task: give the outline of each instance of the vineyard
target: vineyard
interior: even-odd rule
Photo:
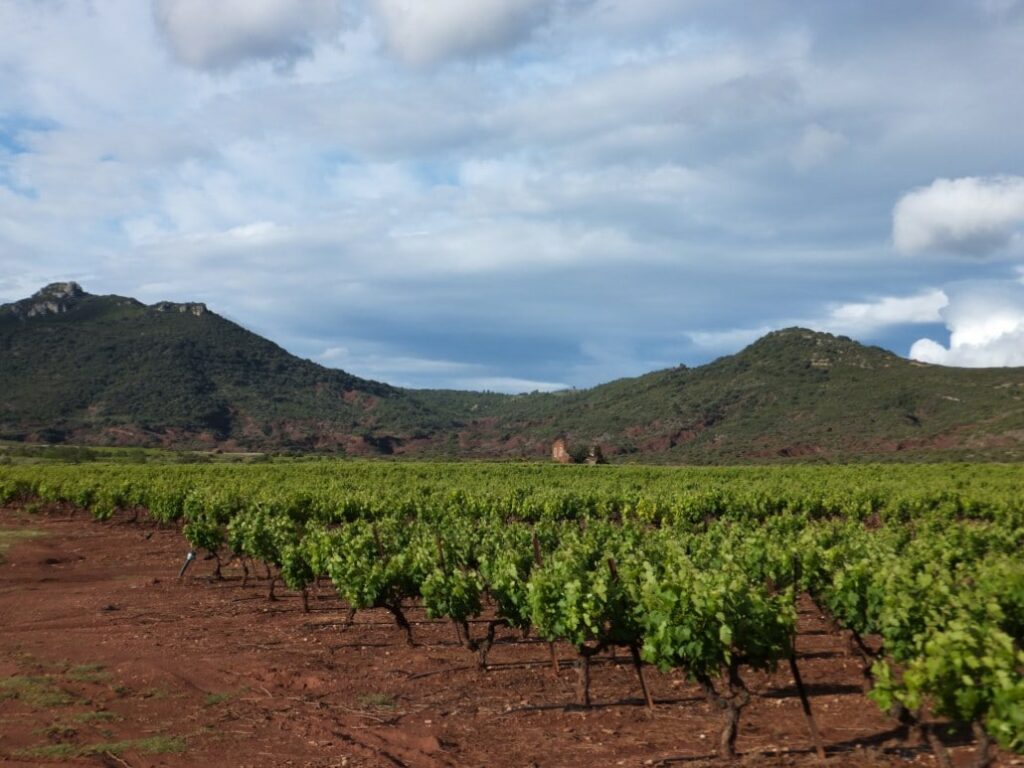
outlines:
[[[752,673],[781,667],[790,671],[800,692],[808,737],[821,758],[827,756],[801,676],[795,643],[799,602],[810,600],[846,640],[863,671],[863,686],[870,699],[903,729],[904,738],[926,742],[942,766],[953,765],[944,738],[953,730],[973,737],[975,766],[989,765],[999,750],[1024,754],[1024,475],[1018,467],[965,465],[732,468],[701,469],[335,462],[289,464],[176,466],[0,466],[0,504],[87,510],[96,520],[137,519],[179,528],[193,554],[181,567],[183,575],[207,567],[215,578],[229,565],[242,569],[244,583],[264,587],[270,600],[286,589],[304,597],[330,583],[352,622],[360,610],[384,609],[408,644],[417,643],[417,631],[407,614],[414,607],[447,622],[472,663],[485,675],[497,637],[548,642],[556,673],[555,643],[575,649],[576,697],[565,706],[592,707],[591,680],[603,670],[594,660],[621,652],[635,671],[636,689],[648,707],[657,707],[647,684],[653,668],[685,674],[720,714],[716,752],[734,758]]]

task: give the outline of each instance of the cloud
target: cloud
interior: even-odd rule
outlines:
[[[910,351],[910,358],[924,362],[948,366],[980,367],[1024,366],[1024,284],[999,281],[971,281],[959,285],[950,290],[950,303],[941,313],[950,334],[949,346],[945,347],[931,339],[923,338],[914,343]]]
[[[799,141],[791,153],[791,162],[798,171],[805,171],[821,164],[848,145],[848,141],[842,133],[825,128],[819,124],[815,123],[805,128]]]
[[[390,47],[408,62],[415,64],[430,64],[453,58],[468,58],[492,54],[511,47],[527,39],[534,30],[548,19],[558,4],[547,0],[405,0],[374,0],[374,5]]]
[[[596,144],[618,161],[630,155],[669,155],[682,144],[692,151],[701,147],[703,137],[708,137],[708,155],[721,151],[738,120],[751,125],[763,124],[786,112],[798,97],[800,88],[793,69],[802,55],[798,47],[785,40],[773,40],[758,47],[731,44],[711,47],[682,43],[659,46],[635,58],[626,57],[621,61],[604,61],[607,51],[587,51],[579,71],[532,89],[497,112],[498,125],[517,139],[553,145],[564,141],[567,145]]]
[[[971,256],[986,256],[1010,244],[1018,235],[1017,230],[1024,222],[1024,176],[995,176],[991,177],[967,177],[955,179],[938,179],[929,186],[917,189],[903,196],[896,205],[893,214],[893,237],[896,248],[905,253],[937,250],[958,253]]]
[[[933,290],[907,297],[886,297],[870,302],[847,303],[838,305],[831,310],[826,318],[812,325],[820,325],[832,332],[859,335],[869,334],[888,326],[942,322],[941,310],[950,302],[944,290]]]
[[[863,302],[836,303],[823,314],[816,317],[793,317],[754,327],[688,333],[688,337],[700,347],[713,350],[734,350],[752,343],[767,333],[777,328],[796,326],[863,339],[891,327],[939,323],[943,321],[942,310],[950,303],[945,291],[936,289],[909,296],[889,296]]]
[[[719,351],[724,350],[736,350],[747,346],[776,328],[772,325],[763,325],[758,327],[729,329],[716,331],[694,331],[686,334],[691,341],[699,347],[709,350]]]
[[[244,63],[255,61],[269,61],[286,66],[311,54],[317,42],[335,37],[344,21],[340,0],[203,0],[154,0],[154,13],[157,24],[178,60],[187,66],[201,70],[230,70]]]
[[[417,382],[422,386],[440,386],[477,391],[487,391],[514,394],[536,391],[548,392],[569,389],[569,384],[505,376],[488,370],[488,365],[445,359],[434,359],[404,356],[394,350],[363,343],[356,352],[346,347],[329,347],[314,358],[326,366],[340,368],[362,377],[386,381],[399,386],[413,386]]]
[[[340,366],[374,378],[420,386],[488,386],[488,378],[512,389],[567,382],[580,386],[731,352],[780,324],[810,324],[903,350],[937,317],[942,285],[1003,274],[1007,259],[892,259],[893,203],[924,181],[1004,170],[1024,175],[1024,83],[1015,75],[1024,16],[1002,0],[981,13],[981,0],[934,0],[924,16],[916,3],[744,3],[734,0],[166,0],[136,3],[0,0],[0,298],[16,300],[52,280],[77,279],[92,292],[202,301],[300,354]]]
[[[1020,10],[1021,4],[1020,0],[982,0],[981,5],[982,11],[986,14],[1000,18],[1007,17]]]
[[[477,391],[501,392],[511,394],[517,394],[529,392],[550,392],[570,389],[569,385],[559,382],[537,381],[512,377],[473,377],[462,379],[456,379],[454,383],[456,388]]]
[[[478,373],[485,369],[482,365],[449,360],[432,359],[404,356],[387,350],[377,349],[354,352],[347,348],[334,346],[326,349],[315,358],[325,365],[342,368],[349,371],[373,378],[384,378],[390,381],[397,375],[423,374],[444,375]]]

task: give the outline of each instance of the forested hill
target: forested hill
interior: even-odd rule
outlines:
[[[865,346],[846,338],[795,328],[772,332],[739,353],[696,368],[679,367],[608,383],[586,391],[531,395],[494,406],[495,425],[488,434],[496,438],[507,433],[526,443],[563,430],[576,445],[595,443],[625,458],[692,463],[787,459],[897,460],[984,459],[1016,460],[1024,457],[1024,369],[964,369],[933,366],[909,361],[880,348]]]
[[[148,306],[128,297],[90,295],[73,283],[57,283],[24,300],[0,307],[0,438],[33,441],[265,450],[327,450],[352,454],[541,458],[549,453],[553,439],[564,435],[575,449],[598,444],[611,460],[710,462],[801,459],[1024,459],[1024,369],[960,369],[923,365],[844,338],[794,328],[773,332],[739,353],[696,368],[678,367],[579,391],[509,396],[481,393],[400,389],[303,360],[198,304],[160,303]]]
[[[401,390],[324,367],[290,354],[279,346],[210,311],[205,305],[162,302],[149,307],[129,297],[89,295],[74,283],[58,283],[44,288],[29,299],[0,307],[0,432],[3,436],[48,441],[67,440],[123,444],[204,445],[262,448],[293,446],[375,452],[388,449],[376,437],[442,428],[414,398]]]

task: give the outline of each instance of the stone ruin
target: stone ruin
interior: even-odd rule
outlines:
[[[574,463],[573,457],[569,454],[565,438],[557,438],[552,446],[552,460],[561,464],[570,464]]]
[[[600,446],[596,444],[589,446],[585,453],[579,452],[570,452],[565,437],[558,437],[552,445],[551,454],[553,462],[561,464],[579,464],[595,465],[607,463]]]

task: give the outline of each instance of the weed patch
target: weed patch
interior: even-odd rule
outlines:
[[[366,708],[390,709],[396,707],[396,702],[393,696],[381,693],[373,693],[369,694],[360,695],[357,700],[361,707]]]
[[[75,716],[74,721],[78,723],[86,724],[90,723],[113,722],[123,720],[123,717],[113,712],[102,710],[83,713]]]
[[[79,682],[92,682],[96,683],[109,681],[111,677],[109,673],[105,671],[104,665],[98,664],[82,664],[70,667],[66,670],[65,675],[71,680]]]
[[[48,708],[62,706],[67,706],[75,702],[74,698],[54,684],[51,678],[44,676],[26,676],[16,675],[0,682],[0,700],[15,699],[37,708]]]
[[[231,694],[227,693],[211,693],[205,697],[203,704],[204,707],[211,707],[229,701],[231,698]]]
[[[107,742],[87,745],[61,744],[44,745],[18,751],[15,756],[25,758],[70,759],[108,754],[119,755],[128,752],[137,752],[143,754],[179,754],[185,751],[187,744],[185,739],[180,737],[156,736],[148,738]]]

